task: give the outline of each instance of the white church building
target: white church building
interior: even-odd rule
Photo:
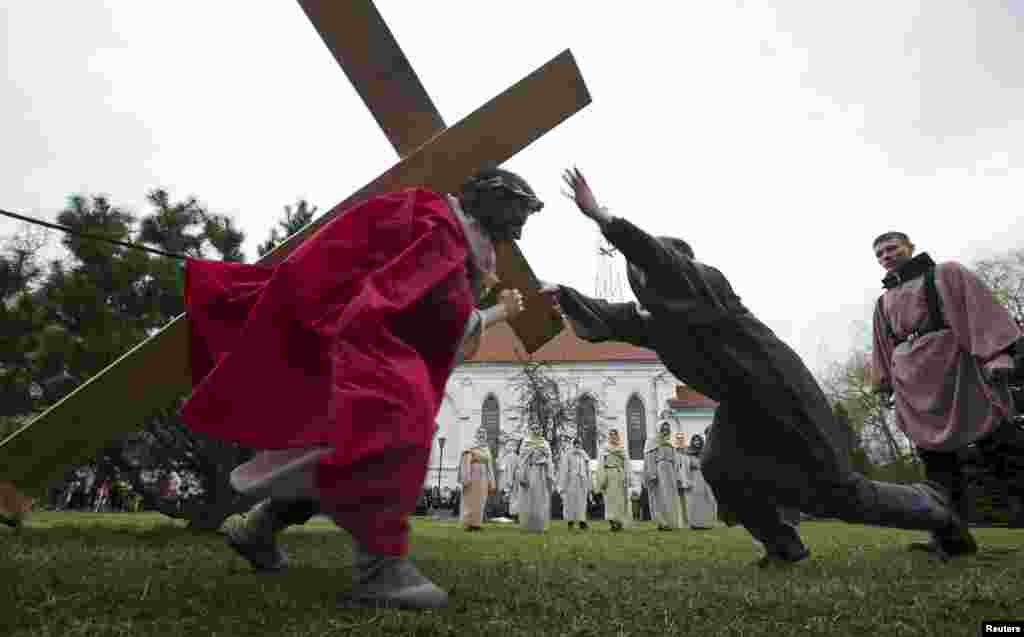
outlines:
[[[643,452],[647,439],[654,437],[658,421],[670,420],[674,432],[683,432],[687,437],[704,432],[712,421],[716,403],[686,387],[664,367],[654,352],[625,343],[589,343],[577,337],[568,325],[558,336],[534,353],[534,360],[549,363],[552,377],[571,381],[579,390],[577,422],[581,423],[584,449],[595,460],[603,450],[609,429],[616,428],[623,437],[638,480],[643,464]],[[449,380],[446,398],[439,413],[433,451],[425,486],[456,487],[457,462],[463,450],[473,443],[477,428],[486,427],[493,452],[499,455],[498,441],[523,432],[516,383],[522,367],[517,351],[522,346],[508,324],[499,324],[488,330],[477,355],[456,369]]]

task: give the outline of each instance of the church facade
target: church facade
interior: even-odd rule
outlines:
[[[534,353],[533,360],[549,363],[552,377],[571,382],[578,390],[577,422],[581,424],[583,447],[595,461],[606,445],[608,429],[619,429],[632,463],[638,488],[643,464],[643,452],[648,439],[653,438],[658,422],[669,419],[675,432],[683,432],[687,437],[704,432],[711,422],[716,404],[686,387],[664,367],[654,352],[624,343],[589,343],[578,338],[568,325],[556,338]],[[457,368],[449,379],[446,398],[439,413],[430,467],[425,486],[456,487],[457,464],[463,450],[473,444],[476,430],[483,425],[496,459],[506,438],[521,436],[526,429],[520,412],[517,382],[522,369],[520,342],[506,323],[488,329],[478,355]]]

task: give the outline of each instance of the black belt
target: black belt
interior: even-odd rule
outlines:
[[[898,338],[895,342],[895,347],[906,342],[912,343],[917,339],[927,334],[939,331],[946,328],[945,326],[938,328],[924,329],[914,330],[902,338]]]

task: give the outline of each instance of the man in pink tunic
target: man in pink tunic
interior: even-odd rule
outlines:
[[[1024,438],[1014,420],[1014,408],[1008,385],[1021,332],[1006,310],[977,276],[958,262],[934,263],[926,252],[914,257],[914,246],[905,233],[891,232],[879,236],[873,243],[876,259],[887,272],[882,284],[886,290],[876,305],[873,321],[873,362],[880,392],[893,402],[897,425],[919,450],[929,480],[940,483],[949,491],[960,516],[966,518],[968,502],[962,454],[968,445],[976,443],[988,460],[1003,466],[1002,457],[1024,447]],[[1004,477],[1018,483],[1012,486],[1019,493],[1021,489],[1019,472]]]

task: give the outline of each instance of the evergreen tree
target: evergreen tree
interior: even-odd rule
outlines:
[[[41,403],[52,403],[184,311],[182,292],[182,261],[71,234],[62,239],[71,256],[66,263],[55,263],[44,285],[45,317],[39,333],[35,374],[41,377],[60,381],[47,385]],[[99,482],[116,474],[130,482],[149,507],[188,520],[194,528],[217,528],[227,516],[252,504],[233,493],[227,481],[230,470],[252,454],[249,450],[192,432],[176,417],[183,395],[169,405],[161,406],[136,432],[111,441],[95,458]],[[194,197],[175,203],[165,190],[155,189],[146,196],[153,209],[138,222],[134,216],[112,205],[106,197],[73,196],[57,221],[77,231],[152,246],[176,255],[241,261],[245,258],[240,249],[245,237],[228,216],[212,214]],[[174,470],[198,480],[198,488],[185,506],[161,500],[153,481],[144,479]]]
[[[282,233],[278,233],[278,228],[272,228],[268,239],[256,249],[261,259],[283,241],[303,228],[311,221],[318,210],[316,206],[312,206],[304,199],[299,199],[295,205],[294,209],[290,206],[284,206],[285,217],[277,223]]]
[[[41,306],[34,292],[44,275],[40,252],[46,246],[46,235],[26,226],[0,243],[0,440],[26,422],[33,412],[33,380],[35,376],[32,353],[39,348],[39,328],[42,322]]]

